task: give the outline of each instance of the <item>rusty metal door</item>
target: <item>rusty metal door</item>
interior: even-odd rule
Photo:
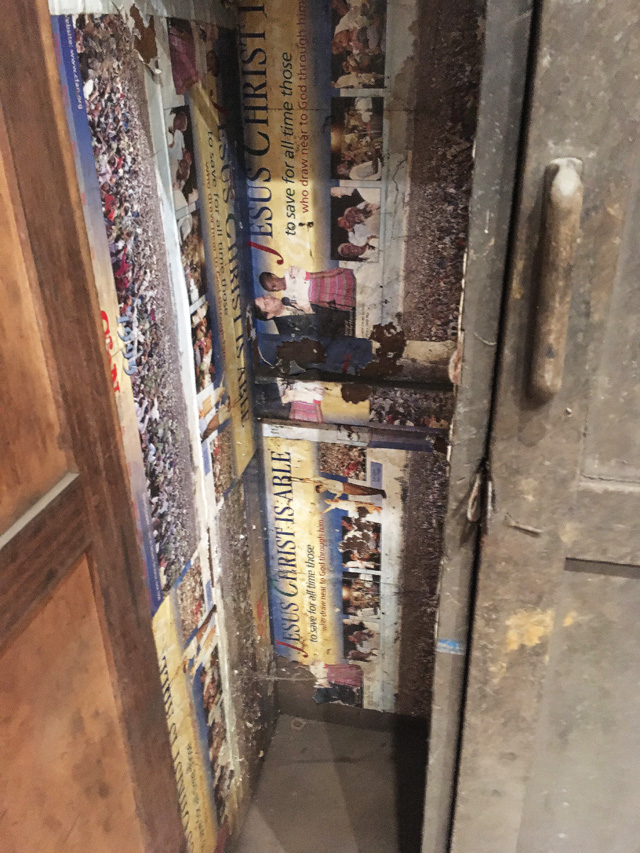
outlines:
[[[503,331],[490,453],[495,499],[491,525],[483,538],[477,583],[465,712],[451,847],[457,853],[605,853],[640,851],[640,734],[640,444],[640,160],[640,10],[635,0],[543,0],[538,8],[527,129]]]

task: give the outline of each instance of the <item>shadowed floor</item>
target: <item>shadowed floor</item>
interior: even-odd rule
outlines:
[[[283,714],[279,720],[258,787],[237,847],[238,853],[380,853],[412,853],[419,848],[421,786],[419,774],[413,779],[417,812],[413,817],[414,831],[407,832],[406,824],[400,831],[399,824],[408,811],[401,807],[398,788],[402,776],[397,762],[408,750],[398,747],[398,736],[392,732],[364,729],[295,718]],[[418,744],[417,754],[422,756],[422,750]]]

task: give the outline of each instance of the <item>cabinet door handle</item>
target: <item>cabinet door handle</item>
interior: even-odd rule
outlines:
[[[580,226],[580,219],[583,197],[582,162],[574,158],[561,158],[551,162],[545,172],[539,287],[530,384],[531,395],[539,402],[548,402],[559,390],[562,383],[571,297],[571,275]]]

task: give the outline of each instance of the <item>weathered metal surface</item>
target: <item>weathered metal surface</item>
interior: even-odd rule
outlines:
[[[438,650],[435,660],[423,843],[423,853],[438,853],[447,849],[459,731],[476,532],[467,519],[467,506],[474,480],[485,452],[499,322],[522,111],[530,21],[531,0],[510,2],[489,0],[486,10],[486,30],[471,204],[462,327],[466,330],[461,381],[457,396],[452,443],[449,494],[438,618]]]
[[[521,832],[521,820],[536,751],[544,682],[549,666],[549,643],[557,617],[557,596],[567,556],[572,557],[572,531],[579,522],[576,489],[586,465],[582,450],[590,400],[596,399],[601,342],[616,326],[610,314],[612,289],[627,285],[624,258],[637,250],[623,224],[632,209],[640,122],[640,91],[635,60],[640,46],[638,5],[630,1],[577,3],[566,0],[548,0],[542,5],[538,29],[536,73],[532,88],[528,138],[514,248],[491,456],[497,503],[493,526],[484,540],[478,582],[471,661],[452,846],[453,853],[509,853],[534,850]],[[533,405],[527,395],[535,301],[535,256],[539,233],[544,169],[553,158],[571,155],[585,162],[582,232],[575,259],[573,294],[563,386],[548,405]],[[618,489],[617,511],[621,512],[629,493]],[[565,849],[601,850],[594,835],[590,848],[578,845]],[[618,419],[627,414],[622,399],[616,403]],[[616,516],[615,501],[607,509]],[[598,542],[592,542],[596,559]]]
[[[617,278],[608,282],[612,293],[604,292],[592,306],[592,312],[602,324],[608,316],[607,326],[604,332],[585,440],[583,473],[588,478],[636,483],[640,482],[640,385],[638,381],[638,318],[640,314],[640,254],[637,250],[640,240],[640,195],[637,184],[640,172],[636,170],[633,203],[626,216]],[[620,200],[613,199],[610,217],[615,224],[624,212]],[[623,405],[624,418],[620,418],[620,405]],[[594,263],[599,263],[599,258],[594,257]]]
[[[638,690],[640,626],[637,616],[640,605],[640,567],[627,567],[627,577],[600,574],[602,566],[589,564],[590,573],[564,571],[557,601],[556,620],[549,647],[549,670],[517,850],[527,853],[534,851],[628,853],[637,849],[640,832],[640,814],[637,807],[640,784],[640,733],[637,722],[640,711],[640,694]],[[567,569],[576,567],[568,560]]]
[[[633,483],[622,483],[614,481],[593,480],[582,477],[577,487],[572,510],[562,528],[562,537],[568,552],[573,559],[592,560],[620,564],[633,563],[640,550],[640,485]]]

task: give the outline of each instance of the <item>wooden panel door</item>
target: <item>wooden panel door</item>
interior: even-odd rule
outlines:
[[[530,85],[530,109],[516,223],[491,446],[495,502],[492,522],[482,544],[451,851],[458,853],[622,853],[638,849],[640,781],[637,722],[640,711],[640,525],[640,365],[638,339],[640,320],[640,81],[636,62],[640,46],[640,10],[634,0],[541,0],[535,25],[535,70]]]
[[[7,853],[79,851],[179,851],[185,849],[135,518],[133,512],[115,402],[113,398],[90,257],[60,91],[46,0],[17,0],[4,7],[0,43],[0,768],[0,848]]]

